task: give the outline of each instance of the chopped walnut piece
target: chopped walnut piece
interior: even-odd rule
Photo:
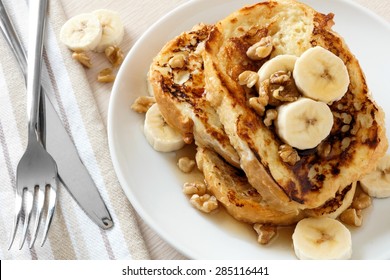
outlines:
[[[263,116],[265,112],[265,108],[266,104],[264,104],[263,100],[262,102],[262,98],[258,97],[251,97],[249,100],[249,105],[259,116]]]
[[[117,46],[110,46],[105,49],[105,54],[108,60],[114,67],[118,66],[122,63],[124,59],[124,55],[121,49]]]
[[[276,109],[270,109],[266,111],[264,121],[263,120],[264,124],[268,127],[271,126],[274,120],[276,120],[277,116],[277,114],[278,114]]]
[[[279,86],[278,88],[272,91],[272,96],[277,100],[284,102],[292,102],[297,100],[299,96],[300,95],[289,93],[284,86]]]
[[[295,101],[299,98],[300,94],[296,87],[295,83],[291,77],[291,71],[277,71],[270,76],[269,81],[268,92],[272,93],[273,105],[279,106],[282,102],[291,102]]]
[[[287,144],[284,144],[279,147],[279,154],[283,162],[285,162],[291,165],[292,166],[296,164],[300,159],[300,158],[296,150],[291,146]]]
[[[261,40],[250,47],[248,49],[246,53],[249,58],[253,60],[260,60],[268,56],[271,52],[273,48],[272,39],[271,35],[263,38]]]
[[[317,152],[320,156],[325,158],[326,157],[330,155],[332,147],[331,147],[330,143],[326,142],[323,142],[319,144],[317,148]]]
[[[282,83],[272,83],[271,78],[265,80],[260,83],[259,88],[259,95],[269,95],[269,105],[274,106],[279,106],[286,102],[291,102],[295,101],[299,98],[300,94],[296,87],[295,83],[291,78],[287,79],[288,73],[286,76],[282,75],[277,77],[275,76],[273,79],[274,82],[279,81]],[[281,72],[283,71],[278,71]]]
[[[267,79],[261,82],[260,81],[259,89],[258,87],[259,97],[260,97],[267,101],[266,105],[277,106],[281,105],[282,103],[281,101],[276,99],[273,97],[271,88],[270,81],[271,80]]]
[[[175,84],[182,85],[187,82],[190,78],[191,77],[191,73],[188,71],[183,70],[179,70],[174,72],[174,76],[173,80]]]
[[[349,208],[340,214],[340,220],[344,223],[348,225],[356,226],[358,227],[362,225],[362,219],[361,210],[357,210],[353,208]]]
[[[184,54],[178,54],[174,56],[168,61],[168,65],[173,69],[180,68],[184,67],[185,63],[185,58]]]
[[[146,113],[149,108],[155,103],[156,103],[155,97],[151,96],[141,96],[137,98],[131,106],[131,109],[137,112],[138,113]]]
[[[91,68],[92,66],[91,60],[89,56],[84,52],[73,52],[72,54],[72,58],[78,61],[79,63],[88,68]]]
[[[102,70],[101,70],[98,75],[98,79],[97,77],[98,82],[106,83],[110,83],[114,81],[115,79],[115,75],[113,73],[113,69],[111,68],[106,68]]]
[[[257,82],[259,78],[259,77],[257,73],[253,71],[244,71],[239,75],[238,80],[240,85],[245,85],[249,88],[253,87]]]
[[[275,84],[281,84],[281,85],[286,83],[287,82],[291,80],[291,71],[278,71],[274,73],[270,76],[270,83]]]
[[[267,244],[276,236],[277,230],[276,226],[263,224],[254,224],[253,227],[256,232],[257,232],[258,236],[258,242],[263,245],[265,245]]]
[[[195,161],[187,157],[182,157],[178,160],[177,164],[180,170],[185,173],[190,173],[193,169],[196,163],[195,162]]]
[[[282,97],[281,93],[284,89],[284,87],[283,86],[279,86],[279,87],[273,90],[272,89],[272,94],[274,98],[279,99],[277,100],[285,101],[281,99],[283,99],[283,95]],[[286,101],[288,101],[287,99]]]
[[[352,208],[359,210],[361,210],[370,207],[372,203],[372,200],[370,196],[364,192],[362,191],[361,191],[357,194],[356,194],[353,200],[352,204]]]
[[[209,195],[210,194],[206,194],[199,196],[198,194],[194,194],[190,199],[191,204],[197,208],[199,210],[206,213],[209,213],[214,210],[218,208],[218,202],[215,196]]]
[[[194,182],[186,182],[183,186],[183,193],[187,195],[192,195],[196,194],[200,196],[204,195],[205,194],[207,189],[205,184],[204,183]]]

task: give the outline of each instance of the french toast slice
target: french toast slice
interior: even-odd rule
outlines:
[[[336,193],[335,197],[327,201],[319,207],[305,210],[287,212],[279,210],[269,206],[263,199],[260,193],[249,184],[246,174],[241,169],[234,167],[225,161],[223,158],[213,151],[207,148],[197,147],[196,160],[198,168],[202,171],[208,189],[225,208],[229,214],[237,220],[247,223],[253,224],[258,223],[265,224],[269,224],[281,226],[294,224],[305,217],[319,217],[324,216],[336,218],[352,204],[356,188],[356,182],[344,188]]]
[[[148,78],[153,90],[156,101],[165,120],[169,125],[179,130],[183,137],[184,141],[188,144],[194,141],[196,144],[211,148],[218,152],[228,161],[234,165],[239,166],[239,159],[237,153],[231,145],[215,110],[205,98],[204,83],[203,61],[201,53],[203,42],[208,38],[212,25],[198,24],[189,31],[181,34],[167,43],[153,60],[148,74]]]
[[[351,52],[341,36],[332,30],[333,23],[333,14],[322,14],[303,4],[292,0],[276,0],[258,3],[238,10],[216,24],[205,44],[203,55],[205,70],[207,98],[216,110],[232,145],[240,156],[240,165],[245,172],[251,185],[256,188],[263,198],[270,206],[287,209],[312,209],[320,207],[332,199],[347,186],[349,186],[375,167],[376,163],[386,152],[388,145],[384,124],[384,113],[372,98],[363,72],[358,61]],[[341,99],[329,105],[334,117],[334,123],[329,136],[317,147],[309,150],[298,150],[300,160],[292,165],[283,161],[279,154],[279,147],[285,143],[276,135],[274,125],[266,126],[260,116],[248,104],[248,98],[259,95],[254,89],[250,91],[239,84],[238,76],[246,70],[256,71],[269,59],[281,54],[289,54],[300,56],[304,51],[315,46],[321,46],[341,58],[347,68],[350,82],[347,92]],[[260,60],[252,60],[246,55],[247,49],[268,35],[272,38],[273,48],[269,56]],[[345,113],[349,116],[349,130],[342,129]],[[323,147],[327,147],[327,153],[322,153]]]
[[[237,220],[247,223],[254,224],[256,223],[278,225],[292,225],[304,217],[304,211],[294,211],[287,213],[271,208],[264,201],[258,191],[250,185],[245,174],[241,169],[233,167],[215,152],[207,148],[197,147],[196,160],[199,169],[203,172],[208,189],[226,209],[229,214]]]

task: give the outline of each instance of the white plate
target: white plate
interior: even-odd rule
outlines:
[[[197,259],[295,259],[291,239],[291,229],[282,230],[276,240],[267,246],[257,244],[256,235],[250,227],[235,221],[222,211],[214,215],[204,215],[190,206],[188,199],[181,191],[182,184],[189,180],[175,167],[177,155],[173,153],[166,154],[155,152],[148,144],[142,132],[143,116],[130,110],[130,106],[138,95],[147,95],[146,74],[152,59],[167,41],[199,22],[214,23],[242,6],[257,2],[252,0],[237,0],[233,1],[219,0],[205,1],[191,1],[171,12],[150,28],[137,42],[127,56],[119,72],[113,88],[109,109],[108,130],[110,150],[115,169],[123,189],[131,203],[142,217],[156,232],[177,249],[190,258]],[[339,0],[324,1],[318,0],[303,1],[323,13],[333,12],[335,16],[335,30],[342,34],[355,55],[359,60],[366,74],[369,86],[378,102],[386,111],[390,113],[390,85],[388,73],[390,62],[390,25],[372,13],[351,2]],[[390,219],[386,213],[390,213],[390,199],[382,200],[377,199],[370,209],[364,211],[364,225],[360,228],[352,229],[353,243],[353,259],[390,259]],[[390,121],[387,116],[386,120],[388,132]]]

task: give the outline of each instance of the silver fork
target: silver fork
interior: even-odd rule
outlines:
[[[19,222],[24,214],[22,233],[19,248],[21,249],[25,242],[33,211],[35,208],[35,213],[33,230],[31,235],[30,248],[33,246],[37,237],[45,205],[47,204],[47,211],[41,246],[45,244],[55,209],[56,201],[57,183],[57,167],[55,162],[42,145],[42,140],[44,136],[40,133],[39,118],[44,120],[45,114],[44,108],[39,107],[40,93],[43,40],[48,0],[30,1],[30,20],[28,58],[27,93],[28,117],[28,142],[26,150],[19,162],[17,167],[16,184],[15,214],[9,249],[12,247],[16,234],[18,228]]]

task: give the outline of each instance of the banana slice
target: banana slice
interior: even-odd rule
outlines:
[[[293,73],[296,84],[298,88],[302,93],[304,95],[315,100],[326,102],[326,103],[336,101],[342,98],[347,91],[350,82],[347,68],[342,60],[331,52],[319,46],[308,49],[297,59]]]
[[[149,109],[146,113],[145,117],[144,128],[144,134],[146,138],[149,143],[156,151],[163,152],[170,152],[178,150],[184,146],[184,142],[182,137],[180,133],[168,125],[165,121],[161,113],[157,104],[155,102]]]
[[[298,58],[297,56],[293,55],[283,54],[285,55],[280,55],[276,56],[268,61],[262,65],[258,72],[259,78],[259,83],[269,78],[273,74],[278,71],[289,71],[293,72],[295,64],[295,63]]]
[[[375,170],[365,176],[360,180],[360,184],[363,190],[369,195],[373,197],[381,198],[390,197],[390,155],[386,154],[379,162]]]
[[[102,28],[99,20],[97,16],[92,14],[88,14],[84,13],[73,17],[68,20],[62,27],[60,31],[60,40],[69,48],[74,51],[87,51],[95,49],[101,40],[102,36]]]
[[[322,102],[312,100],[312,99],[302,97],[295,101],[281,105],[278,109],[278,116],[275,122],[276,132],[283,141],[291,146],[301,150],[314,148],[324,139],[329,135],[333,125],[333,115],[328,105]]]
[[[98,18],[102,27],[102,36],[100,41],[98,45],[96,46],[95,51],[100,52],[104,52],[107,47],[114,45],[119,45],[122,41],[124,34],[124,27],[119,14],[113,11],[104,9],[100,9],[91,13]]]
[[[294,249],[296,256],[302,260],[335,260],[350,259],[352,254],[352,243],[350,231],[339,221],[331,218],[323,217],[318,218],[306,218],[298,222],[292,236]]]

